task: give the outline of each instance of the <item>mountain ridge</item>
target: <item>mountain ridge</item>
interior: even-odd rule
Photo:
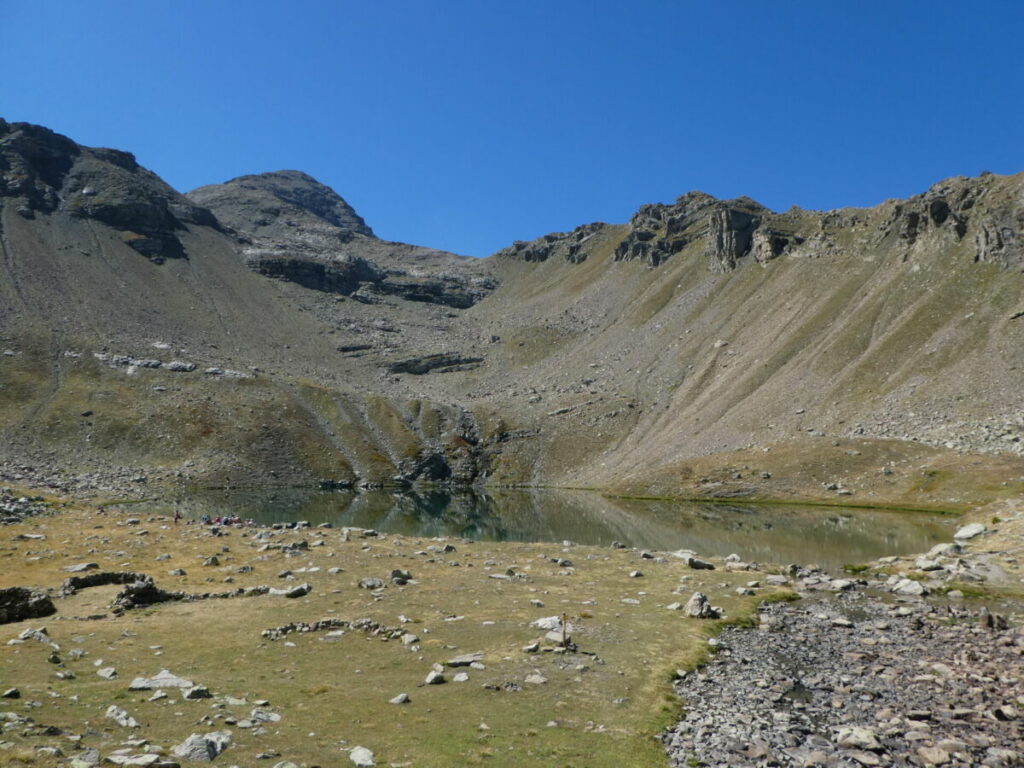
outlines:
[[[31,457],[70,472],[105,466],[136,466],[169,482],[436,482],[581,486],[675,495],[730,494],[830,498],[839,486],[865,500],[900,500],[920,479],[908,472],[880,475],[880,462],[1011,465],[1024,450],[1024,401],[1013,384],[1024,359],[1020,321],[1024,175],[944,179],[919,195],[866,208],[773,212],[748,198],[721,200],[693,191],[668,204],[646,204],[623,224],[595,223],[513,244],[482,260],[379,239],[342,197],[300,171],[248,175],[180,195],[122,152],[84,148],[39,126],[2,122],[0,126],[0,342],[13,354],[0,357],[0,428],[9,462]],[[963,497],[963,471],[950,469],[931,504]],[[822,467],[799,483],[803,465]],[[195,366],[193,371],[171,371],[173,361]]]

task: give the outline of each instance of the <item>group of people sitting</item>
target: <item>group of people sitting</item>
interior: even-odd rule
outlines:
[[[213,525],[217,526],[222,525],[255,525],[255,521],[251,519],[244,520],[238,515],[231,515],[217,516],[211,519],[210,515],[204,513],[200,519],[200,523],[204,525]]]

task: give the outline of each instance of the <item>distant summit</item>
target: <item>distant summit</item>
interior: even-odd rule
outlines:
[[[333,190],[303,172],[290,170],[240,176],[221,184],[202,186],[185,195],[195,203],[216,210],[219,220],[229,227],[257,235],[288,239],[289,230],[319,228],[325,223],[335,228],[334,235],[344,243],[356,235],[375,237],[373,231],[348,203]]]

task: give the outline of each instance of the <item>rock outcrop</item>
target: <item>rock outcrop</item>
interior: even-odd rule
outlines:
[[[46,617],[56,613],[56,609],[51,599],[45,592],[21,587],[11,587],[4,589],[0,589],[0,624],[22,621],[28,619]]]
[[[265,276],[283,279],[317,291],[347,295],[355,293],[365,283],[379,283],[383,278],[383,272],[362,258],[343,255],[329,259],[317,258],[310,256],[290,256],[278,254],[265,254],[250,252],[246,259],[247,266]]]
[[[65,137],[39,126],[23,123],[8,123],[0,118],[0,196],[16,197],[16,211],[26,219],[62,210],[74,217],[98,221],[120,231],[124,242],[138,252],[158,263],[168,258],[181,258],[187,255],[179,235],[189,225],[217,227],[216,218],[206,209],[191,202],[171,188],[154,174],[138,165],[133,154],[119,150],[81,147]]]
[[[609,226],[601,221],[580,226],[567,233],[552,233],[530,241],[516,241],[510,246],[496,253],[495,257],[501,259],[515,259],[527,262],[543,262],[553,257],[560,257],[566,261],[575,264],[582,263],[588,257],[587,243],[591,241],[595,235]]]
[[[391,363],[386,366],[388,373],[395,374],[405,373],[415,375],[422,375],[430,373],[442,373],[472,369],[483,362],[483,358],[455,353],[439,353],[411,358]]]
[[[365,303],[378,303],[385,296],[465,310],[497,287],[493,279],[475,276],[456,268],[465,259],[443,252],[380,240],[347,202],[331,189],[298,170],[238,177],[222,184],[201,187],[188,193],[188,199],[212,209],[220,221],[235,230],[246,265],[260,274],[290,281],[314,290],[351,296]]]

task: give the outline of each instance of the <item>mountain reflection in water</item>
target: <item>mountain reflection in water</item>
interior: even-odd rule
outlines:
[[[814,563],[834,568],[847,563],[859,563],[889,555],[922,552],[951,536],[951,521],[933,514],[899,511],[820,508],[779,505],[755,505],[611,499],[589,492],[541,490],[452,491],[440,489],[413,491],[328,491],[317,489],[200,490],[175,498],[145,503],[145,512],[170,514],[176,508],[187,518],[236,514],[263,524],[302,520],[314,525],[329,521],[334,527],[353,526],[416,537],[448,536],[497,541],[571,541],[582,544],[606,546],[617,540],[628,546],[665,551],[685,548],[711,557],[737,553],[744,561]]]

